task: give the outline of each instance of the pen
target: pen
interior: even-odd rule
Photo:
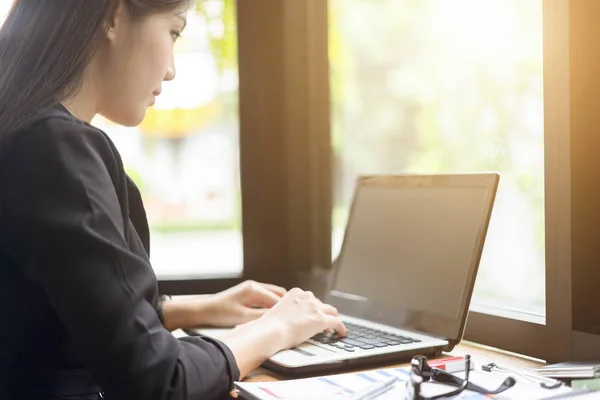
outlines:
[[[381,394],[387,390],[391,389],[392,385],[397,381],[398,377],[390,377],[390,378],[377,382],[372,385],[366,389],[355,394],[348,400],[370,400],[374,399]]]

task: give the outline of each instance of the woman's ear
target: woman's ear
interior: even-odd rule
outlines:
[[[104,29],[106,37],[109,41],[114,41],[120,36],[124,34],[124,29],[128,21],[127,16],[128,18],[127,12],[123,5],[123,2],[119,2],[119,4],[113,16],[108,20],[104,21]]]
[[[116,36],[114,30],[114,23],[108,20],[104,22],[104,29],[105,35],[108,40],[112,41],[116,39]]]

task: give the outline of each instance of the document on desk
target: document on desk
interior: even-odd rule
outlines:
[[[374,384],[385,380],[393,376],[398,378],[392,388],[375,397],[378,400],[396,400],[403,399],[406,383],[409,377],[409,368],[391,368],[361,372],[273,382],[235,382],[242,398],[256,400],[350,400],[359,393],[364,391]],[[571,388],[563,387],[555,389],[544,389],[540,385],[525,381],[521,381],[517,375],[513,377],[518,381],[514,387],[494,397],[499,400],[526,399],[531,400],[544,399],[561,394],[571,392]],[[479,368],[471,372],[470,381],[483,387],[492,389],[498,386],[507,376],[483,371]],[[423,395],[431,396],[447,392],[454,387],[435,383],[428,383],[423,385]],[[489,397],[470,391],[466,391],[453,399],[489,399]],[[455,375],[462,378],[462,372]]]

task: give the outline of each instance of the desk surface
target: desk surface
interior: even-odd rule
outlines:
[[[490,348],[467,342],[465,342],[455,347],[454,351],[442,357],[450,355],[455,356],[462,356],[466,354],[470,354],[475,362],[479,365],[493,362],[501,366],[519,368],[538,368],[544,365],[541,361],[536,360],[517,355],[506,353],[496,349]],[[259,382],[274,381],[281,380],[275,374],[263,368],[259,368],[247,376],[243,381],[252,382]],[[408,366],[407,362],[402,364],[389,365],[389,367]]]

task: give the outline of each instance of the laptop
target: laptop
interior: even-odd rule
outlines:
[[[325,333],[318,334],[295,348],[276,353],[262,366],[283,373],[309,373],[331,370],[352,364],[388,361],[404,361],[417,354],[436,356],[443,351],[450,351],[462,339],[470,302],[500,176],[489,174],[367,176],[358,179],[339,257],[334,266],[334,276],[323,302],[336,306],[350,333],[344,338]],[[219,329],[199,329],[194,333],[217,337],[225,330]]]

